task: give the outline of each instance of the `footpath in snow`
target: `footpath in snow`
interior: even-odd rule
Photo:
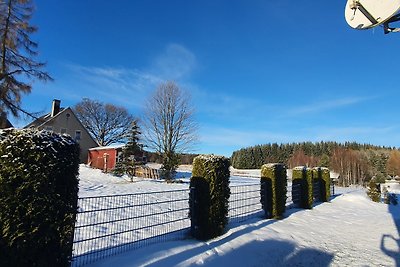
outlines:
[[[222,236],[206,242],[197,241],[192,239],[162,243],[135,250],[96,262],[87,266],[119,266],[123,267],[134,266],[285,266],[400,266],[400,206],[395,206],[371,202],[366,195],[363,188],[351,188],[335,198],[329,203],[323,203],[316,206],[311,210],[292,209],[287,211],[284,220],[264,220],[257,218],[233,226]],[[165,190],[166,184],[158,181],[148,181],[138,180],[133,183],[108,175],[87,170],[81,167],[80,195],[106,195],[118,193],[140,192]],[[181,184],[166,185],[177,189],[187,188],[187,183]]]

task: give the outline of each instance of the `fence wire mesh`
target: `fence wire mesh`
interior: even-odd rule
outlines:
[[[79,198],[77,220],[75,225],[72,266],[80,266],[129,250],[165,241],[178,240],[188,238],[190,229],[189,206],[189,195],[190,189],[130,194]],[[230,223],[239,223],[253,217],[263,217],[264,213],[260,200],[260,183],[230,186],[231,193],[229,201],[229,211],[228,215]],[[288,180],[286,205],[288,209],[293,207],[292,194],[292,183]],[[331,184],[331,195],[334,195],[334,185]]]
[[[231,194],[229,200],[229,212],[228,214],[229,218],[229,222],[235,223],[244,221],[251,217],[257,216],[261,216],[263,214],[260,199],[260,183],[254,184],[235,186],[230,186]]]
[[[175,190],[169,191],[121,195],[94,197],[79,198],[78,203],[79,208],[75,227],[73,253],[73,262],[72,266],[81,266],[99,259],[120,253],[124,251],[164,241],[182,239],[188,235],[190,224],[190,219],[188,218],[189,206],[189,190]]]

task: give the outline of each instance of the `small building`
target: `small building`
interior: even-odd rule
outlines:
[[[55,99],[52,103],[52,107],[51,112],[44,115],[24,127],[25,128],[36,128],[40,130],[46,130],[51,131],[62,134],[67,134],[71,136],[75,141],[79,143],[81,152],[80,153],[80,162],[85,163],[88,157],[88,151],[90,148],[97,147],[98,144],[92,137],[74,113],[70,107],[62,108],[60,107],[61,101]]]
[[[106,172],[110,171],[110,170],[114,169],[117,163],[122,160],[122,151],[126,144],[114,144],[114,145],[94,147],[89,149],[88,158],[87,164],[94,168],[100,169]],[[143,164],[147,163],[147,159],[143,151],[141,151],[134,155],[134,160]]]
[[[87,164],[92,167],[94,168],[101,169],[106,172],[113,169],[118,161],[120,160],[122,152],[122,150],[125,145],[123,144],[116,144],[118,145],[102,146],[98,147],[90,148],[88,154],[88,159]]]

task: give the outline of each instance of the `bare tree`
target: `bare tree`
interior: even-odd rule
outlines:
[[[32,41],[29,36],[38,29],[28,23],[33,13],[32,0],[0,0],[0,119],[5,122],[6,116],[9,112],[14,116],[18,117],[20,113],[33,117],[36,116],[32,113],[27,111],[21,107],[21,100],[22,94],[30,93],[32,87],[28,80],[38,79],[43,81],[52,80],[48,73],[41,70],[45,65],[44,63],[35,61],[33,58],[38,54],[37,50],[38,44]]]
[[[396,176],[400,175],[400,151],[396,149],[391,151],[386,165],[386,170],[389,175]]]
[[[119,107],[111,104],[107,104],[86,98],[85,97],[82,101],[75,105],[74,110],[77,116],[86,128],[95,139],[100,146],[106,146],[114,143],[126,141],[131,129],[132,125],[135,121],[134,117],[128,113],[127,109],[123,107]]]
[[[178,158],[177,153],[187,152],[194,144],[197,139],[197,126],[194,120],[194,110],[190,102],[190,98],[188,93],[182,90],[173,82],[170,81],[165,83],[160,84],[153,95],[147,101],[145,107],[146,108],[143,123],[143,136],[147,146],[159,153],[163,156],[163,169],[165,178],[168,179],[172,178],[178,164]]]

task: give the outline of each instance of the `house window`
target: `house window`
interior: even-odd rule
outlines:
[[[76,130],[75,133],[75,141],[79,142],[81,139],[81,131],[80,130]]]
[[[117,157],[116,162],[122,162],[123,160],[123,155],[122,151],[118,151],[117,153]]]
[[[61,133],[62,134],[66,134],[67,130],[66,128],[61,128],[60,134]]]
[[[53,129],[53,127],[51,126],[47,126],[46,125],[45,130],[50,131],[54,130]]]

